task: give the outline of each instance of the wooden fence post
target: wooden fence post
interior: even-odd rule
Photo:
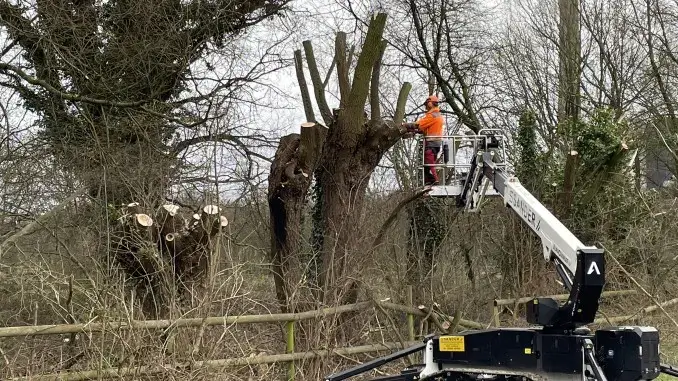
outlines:
[[[286,323],[286,354],[293,354],[295,350],[295,342],[294,327],[295,321],[291,320]],[[295,364],[294,360],[289,362],[288,369],[288,374],[287,381],[294,381],[296,372],[295,368]]]
[[[492,314],[494,321],[494,326],[496,327],[500,327],[500,318],[499,307],[496,302],[496,299],[493,303]]]
[[[410,313],[405,314],[407,318],[408,334],[408,341],[415,341],[414,322],[414,315]],[[407,305],[414,308],[413,297],[413,290],[412,285],[407,285],[406,290]]]
[[[406,314],[408,333],[408,340],[411,342],[415,340],[414,321],[414,315],[408,312]],[[412,285],[406,285],[406,297],[408,306],[414,307],[413,296],[413,289]],[[407,357],[409,358],[410,364],[416,364],[415,357],[417,355],[411,355]]]

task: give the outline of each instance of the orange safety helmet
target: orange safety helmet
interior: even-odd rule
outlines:
[[[429,95],[431,96],[427,97],[424,103],[425,107],[429,102],[433,103],[434,106],[437,106],[439,102],[439,101],[438,97],[434,95]]]

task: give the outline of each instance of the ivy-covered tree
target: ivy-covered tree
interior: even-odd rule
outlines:
[[[113,253],[130,277],[155,284],[164,276],[170,275],[180,284],[193,278],[203,279],[206,250],[203,238],[191,237],[201,214],[218,217],[206,227],[200,222],[200,230],[210,236],[213,223],[219,225],[218,210],[209,207],[209,214],[199,206],[184,211],[188,221],[175,212],[175,206],[163,207],[170,186],[185,164],[182,156],[189,147],[209,141],[222,141],[247,151],[237,135],[228,128],[208,132],[208,121],[220,115],[224,101],[270,68],[260,68],[262,61],[254,56],[254,69],[229,76],[202,58],[227,48],[251,27],[281,12],[289,0],[204,1],[141,0],[81,1],[47,0],[24,2],[1,0],[0,5],[0,25],[13,40],[0,62],[1,85],[15,90],[22,98],[26,107],[37,115],[42,138],[58,168],[75,176],[98,206],[115,209],[132,204],[118,215],[91,227],[103,228],[102,251]],[[197,91],[196,84],[205,73],[194,73],[197,66],[212,72],[217,80],[211,92]],[[166,254],[168,263],[149,260],[161,257]],[[20,58],[13,59],[12,49],[21,52]],[[181,222],[170,229],[167,221]],[[112,235],[113,250],[106,248]],[[184,273],[171,275],[170,268]],[[178,261],[187,267],[170,265]]]
[[[631,175],[626,171],[626,159],[631,148],[634,143],[630,137],[631,131],[627,122],[619,120],[613,109],[597,109],[589,118],[578,123],[574,129],[577,139],[576,150],[579,157],[579,166],[577,172],[577,188],[573,198],[575,219],[579,221],[579,228],[581,232],[591,239],[601,239],[600,233],[605,233],[595,227],[610,226],[612,220],[608,213],[600,214],[599,207],[610,206],[610,211],[616,210],[615,203],[619,203],[621,194],[619,187],[625,188],[632,183]],[[616,229],[624,230],[623,226],[629,221],[625,218],[621,218],[623,214],[616,213],[620,218],[613,223]],[[600,221],[591,223],[606,214],[609,222]]]
[[[414,299],[422,303],[430,303],[423,291],[432,274],[434,257],[446,235],[447,219],[448,213],[452,213],[454,206],[449,205],[442,199],[427,197],[415,201],[408,206],[407,253],[407,283],[412,286],[415,291]]]

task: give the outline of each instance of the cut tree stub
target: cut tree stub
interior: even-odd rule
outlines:
[[[175,205],[164,205],[159,211],[158,219],[157,224],[161,227],[160,232],[163,236],[169,233],[178,232],[183,232],[186,228],[186,222],[183,216],[178,213],[180,207]]]
[[[178,205],[170,204],[166,204],[168,205],[163,205],[163,209],[171,216],[175,216],[178,212],[180,208]]]
[[[149,215],[142,213],[132,214],[127,214],[124,216],[125,222],[122,227],[121,235],[114,250],[117,258],[123,266],[128,274],[134,277],[146,277],[158,271],[156,260],[151,260],[153,252],[148,249],[153,247],[154,227],[153,220]]]
[[[167,276],[172,277],[181,282],[200,282],[209,268],[209,258],[211,254],[211,237],[219,233],[222,228],[228,225],[228,219],[220,214],[221,209],[216,205],[204,205],[197,213],[184,209],[180,206],[173,204],[160,205],[151,212],[144,213],[145,209],[135,202],[122,206],[122,216],[120,223],[120,241],[115,249],[117,259],[124,268],[126,273],[133,278],[145,278],[155,282],[164,282]],[[185,286],[181,286],[183,291]]]
[[[293,167],[299,165],[301,173],[310,173],[315,166],[316,156],[316,140],[314,135],[315,123],[303,123],[301,126],[299,148],[298,162],[293,157]],[[284,174],[290,179],[294,177],[294,172],[290,173],[289,166],[288,164]]]
[[[202,227],[202,231],[208,235],[204,237],[203,233],[199,234],[200,238],[199,241],[202,241],[210,238],[208,237],[217,233],[218,233],[221,222],[222,222],[219,215],[220,208],[215,205],[208,205],[203,208],[203,212],[201,217]]]
[[[208,205],[203,208],[203,212],[200,218],[201,223],[203,228],[205,232],[211,233],[212,229],[213,229],[214,225],[219,223],[218,218],[218,214],[220,210],[218,206],[214,205]]]
[[[157,228],[154,224],[153,219],[148,215],[143,213],[139,213],[129,217],[132,221],[131,226],[131,230],[128,232],[132,235],[126,238],[136,242],[132,245],[134,246],[140,245],[145,241],[154,241],[153,237],[157,232]]]
[[[219,213],[220,209],[217,205],[208,205],[203,208],[203,212],[208,215],[214,215]]]
[[[145,227],[149,227],[153,225],[153,219],[149,216],[146,214],[140,213],[138,213],[134,215],[136,222],[141,226]]]
[[[310,173],[314,171],[319,161],[327,131],[327,127],[317,123],[306,122],[301,124],[301,128],[299,138],[299,146],[298,159],[292,158],[292,160],[296,160],[295,165],[298,165],[301,173],[304,177],[308,178]]]
[[[141,212],[140,204],[137,202],[132,202],[134,203],[129,203],[125,208],[126,213],[132,214],[133,215],[140,214]]]

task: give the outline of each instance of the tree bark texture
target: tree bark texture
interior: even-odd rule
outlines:
[[[357,300],[357,285],[346,276],[356,270],[360,255],[362,206],[370,177],[386,151],[406,132],[401,126],[405,103],[410,87],[408,83],[403,85],[393,120],[382,120],[380,108],[373,104],[370,108],[375,115],[368,116],[365,110],[366,103],[379,102],[376,89],[382,56],[386,45],[382,37],[386,21],[386,14],[377,14],[371,21],[351,79],[349,73],[351,53],[347,54],[346,35],[342,31],[336,34],[334,60],[341,97],[338,107],[331,110],[325,97],[325,82],[321,81],[311,41],[303,41],[305,57],[323,125],[317,121],[308,101],[304,101],[306,118],[315,128],[286,136],[281,139],[269,180],[269,203],[272,240],[271,257],[279,302],[287,307],[290,303],[290,290],[300,285],[301,271],[308,263],[298,262],[302,255],[302,218],[310,184],[315,180],[314,231],[314,244],[316,248],[319,271],[314,299],[322,304],[345,303]],[[298,78],[303,96],[305,81],[300,51],[295,51]]]
[[[281,138],[271,169],[268,180],[268,198],[271,232],[271,246],[270,257],[277,298],[282,312],[291,312],[295,310],[291,296],[302,280],[304,264],[302,260],[303,220],[307,196],[313,173],[326,134],[327,128],[319,124],[313,123],[306,123],[302,125],[300,134],[291,134]]]
[[[132,203],[120,210],[112,209],[109,214],[112,218],[111,241],[113,258],[131,279],[140,295],[144,313],[157,318],[165,316],[170,307],[169,302],[174,295],[184,296],[201,288],[210,270],[211,257],[218,235],[228,222],[225,216],[220,215],[220,209],[215,205],[207,205],[198,212],[184,209],[172,204],[165,205],[156,210],[142,206],[138,203]]]
[[[559,129],[565,132],[564,137],[573,142],[565,146],[569,152],[574,142],[570,132],[579,119],[581,100],[580,88],[581,82],[581,43],[580,20],[580,0],[559,0],[559,74],[558,97],[558,117]],[[559,204],[561,213],[564,218],[569,215],[572,205],[572,195],[574,191],[574,180],[577,169],[577,154],[566,154],[565,181]]]
[[[580,112],[581,97],[580,93],[581,73],[581,43],[580,20],[580,0],[559,0],[560,23],[559,24],[559,85],[558,108],[558,117],[559,123],[570,121],[577,122]]]

